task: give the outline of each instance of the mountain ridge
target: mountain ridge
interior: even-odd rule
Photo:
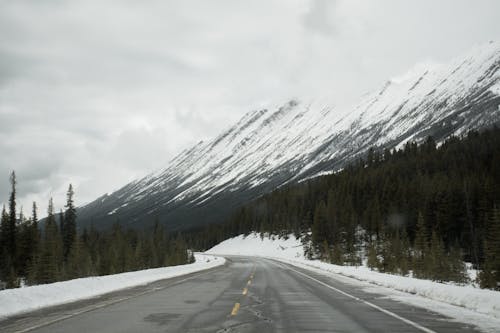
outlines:
[[[438,142],[452,135],[462,135],[469,130],[485,128],[500,123],[500,43],[493,42],[476,48],[464,56],[458,57],[446,64],[435,66],[431,69],[421,68],[399,78],[388,80],[382,87],[367,95],[351,108],[340,110],[326,102],[291,100],[274,110],[266,109],[250,111],[235,124],[212,140],[199,143],[177,155],[167,167],[128,184],[113,193],[103,196],[79,209],[80,223],[85,226],[92,222],[100,229],[118,220],[125,225],[137,228],[149,225],[156,218],[173,230],[221,221],[241,204],[277,187],[309,178],[319,174],[338,170],[371,147],[395,149],[408,141],[419,141],[431,134]]]

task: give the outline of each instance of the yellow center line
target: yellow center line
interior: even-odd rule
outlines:
[[[240,303],[235,303],[235,304],[232,310],[231,315],[231,316],[235,316],[237,314],[240,307]]]
[[[231,316],[236,316],[240,308],[240,303],[238,302],[239,303],[235,303],[231,312]],[[255,269],[256,271],[256,266],[254,266],[249,279],[247,283],[247,286],[251,286],[250,285],[252,282],[253,277],[254,279]],[[245,287],[242,292],[242,295],[247,295],[248,291],[248,287],[246,287]]]

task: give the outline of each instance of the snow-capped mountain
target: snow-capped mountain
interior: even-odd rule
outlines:
[[[398,79],[389,80],[378,90],[366,96],[355,106],[341,110],[326,102],[293,100],[275,109],[265,109],[249,112],[235,125],[211,141],[199,143],[175,157],[165,169],[128,184],[110,195],[106,195],[79,209],[80,223],[87,224],[93,221],[98,226],[105,226],[118,220],[128,226],[141,227],[157,218],[173,229],[221,221],[236,207],[249,200],[282,185],[340,169],[359,154],[363,154],[371,147],[398,147],[408,141],[419,141],[431,134],[438,141],[454,134],[461,135],[472,129],[480,129],[500,122],[500,43],[492,42],[476,48],[466,55],[455,59],[447,64],[427,68],[417,67]]]

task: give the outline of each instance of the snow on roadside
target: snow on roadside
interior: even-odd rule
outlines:
[[[42,308],[94,297],[103,294],[123,289],[146,284],[159,280],[180,276],[208,269],[225,264],[225,259],[214,256],[195,253],[195,263],[182,265],[159,268],[102,276],[82,278],[42,285],[32,286],[23,288],[0,290],[0,318],[14,315]]]
[[[270,236],[262,237],[257,233],[252,233],[247,236],[241,235],[226,240],[217,245],[205,252],[207,254],[247,255],[252,256],[257,256],[274,257],[288,259],[304,259],[304,251],[300,239],[298,239],[292,234],[285,239],[277,236]]]
[[[259,234],[253,233],[246,237],[242,235],[226,240],[204,253],[210,254],[259,256],[276,259],[296,266],[325,274],[338,279],[338,275],[350,278],[350,283],[361,283],[364,288],[373,290],[377,286],[383,288],[376,288],[377,292],[386,294],[387,296],[397,300],[415,304],[415,300],[421,304],[423,297],[427,307],[448,316],[475,324],[488,331],[493,327],[500,327],[500,292],[476,288],[472,286],[462,286],[439,283],[431,281],[382,273],[373,271],[366,267],[341,266],[330,264],[316,260],[305,260],[302,243],[291,234],[287,240],[276,237],[278,236],[261,238]],[[387,292],[387,288],[398,291],[402,293]],[[452,310],[444,305],[452,305],[456,311]],[[482,320],[478,323],[478,318],[492,320]]]

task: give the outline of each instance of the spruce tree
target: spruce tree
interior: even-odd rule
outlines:
[[[378,268],[380,263],[379,262],[377,254],[377,250],[376,241],[372,239],[371,239],[368,245],[367,254],[367,265],[372,271],[374,268]]]
[[[36,202],[33,202],[32,209],[31,224],[32,236],[33,246],[34,252],[37,248],[40,240],[40,233],[38,228],[38,224],[37,207]]]
[[[16,251],[16,220],[17,222],[16,215],[16,184],[17,184],[15,172],[13,170],[10,177],[11,187],[11,192],[9,200],[9,215],[7,237],[7,249],[10,257],[15,259]],[[12,264],[15,265],[14,259]]]
[[[4,204],[2,211],[1,217],[0,232],[0,280],[6,281],[9,273],[10,273],[10,263],[8,259],[9,257],[7,245],[8,242],[7,239],[9,232],[9,217]]]
[[[47,213],[48,213],[45,223],[45,232],[43,244],[37,261],[37,265],[35,277],[35,281],[42,284],[54,282],[60,280],[62,276],[61,266],[62,262],[62,244],[61,239],[55,218],[54,213],[53,201],[50,197]]]
[[[66,277],[69,279],[88,276],[92,274],[92,265],[90,255],[84,243],[79,237],[76,237],[72,246],[67,260],[66,273]]]
[[[437,234],[435,230],[432,232],[431,243],[428,257],[430,266],[428,268],[427,273],[430,278],[434,280],[439,282],[446,281],[449,273],[447,265],[445,263],[445,255],[443,243]]]
[[[41,242],[40,237],[40,232],[38,228],[38,222],[37,207],[36,202],[33,202],[32,209],[32,213],[30,227],[31,239],[32,243],[31,248],[32,250],[31,257],[27,265],[26,274],[26,279],[28,284],[36,284],[36,273],[39,257],[40,259],[39,253],[41,249],[40,246]]]
[[[428,274],[428,231],[422,213],[419,212],[417,222],[415,235],[414,248],[414,253],[413,272],[415,277],[426,278]]]
[[[72,246],[75,240],[76,236],[76,209],[74,205],[74,201],[73,196],[74,196],[74,192],[72,184],[70,184],[67,193],[67,201],[65,206],[66,210],[64,214],[63,228],[61,232],[63,240],[63,256],[66,261]]]
[[[25,219],[22,213],[20,213],[20,221],[17,227],[17,263],[18,261],[17,270],[17,275],[22,278],[22,277],[26,277],[28,268],[33,254],[33,241],[32,237],[33,235],[31,227],[31,220],[25,220]]]
[[[312,226],[312,242],[315,249],[315,254],[321,254],[321,247],[323,243],[323,240],[327,239],[328,232],[327,229],[327,215],[326,206],[324,201],[320,201],[315,208],[313,225]]]
[[[411,255],[410,245],[407,232],[406,233],[406,228],[403,228],[401,232],[401,255],[399,261],[399,270],[400,274],[404,276],[408,275],[410,269],[410,265]]]
[[[461,250],[457,243],[450,249],[446,261],[449,267],[448,269],[449,275],[446,280],[453,281],[460,283],[466,283],[470,280],[468,275],[466,266],[463,260],[463,255]]]
[[[331,257],[331,262],[337,265],[344,265],[344,251],[341,244],[338,242],[336,242],[333,247]]]
[[[481,288],[487,288],[500,290],[500,210],[498,207],[494,207],[489,215],[486,238],[484,242],[484,262],[483,267],[479,275],[479,280]]]
[[[13,170],[10,177],[11,191],[9,199],[9,211],[2,218],[2,248],[1,279],[6,282],[6,287],[11,288],[16,287],[18,283],[16,274],[17,270],[17,254],[16,233],[17,235],[16,226],[17,222],[16,213],[16,176]]]

